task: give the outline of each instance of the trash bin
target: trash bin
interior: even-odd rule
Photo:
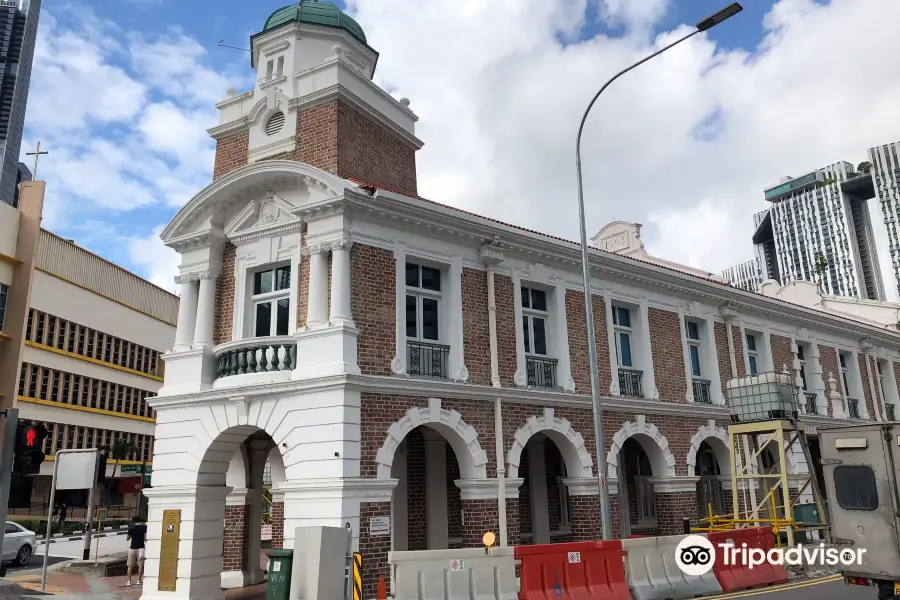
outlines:
[[[290,590],[293,556],[293,550],[289,549],[275,549],[268,553],[269,560],[268,581],[266,600],[288,600]]]

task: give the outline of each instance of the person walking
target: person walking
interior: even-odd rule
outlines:
[[[137,585],[142,585],[144,572],[145,552],[145,543],[147,530],[147,526],[139,515],[135,515],[132,519],[132,523],[127,532],[126,541],[130,541],[130,546],[127,559],[127,581],[126,586],[132,586],[132,575],[134,567],[138,567]]]

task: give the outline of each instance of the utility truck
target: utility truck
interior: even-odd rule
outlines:
[[[842,565],[842,574],[846,584],[877,587],[877,599],[900,598],[900,481],[900,422],[843,426],[818,430],[825,488],[830,513],[832,541],[838,546],[856,550],[866,550],[858,564]]]

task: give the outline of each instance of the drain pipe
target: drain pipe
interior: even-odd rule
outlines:
[[[481,247],[479,253],[487,268],[487,280],[489,323],[490,353],[491,369],[491,380],[493,388],[501,388],[499,372],[496,312],[494,276],[494,269],[503,259],[503,253],[497,245],[488,244]],[[494,401],[494,406],[496,465],[498,485],[497,499],[498,503],[499,535],[499,546],[504,547],[508,545],[505,479],[506,472],[503,451],[503,437],[501,400],[498,395]]]
[[[870,338],[867,336],[861,340],[862,353],[864,360],[866,373],[868,380],[874,409],[877,421],[886,421],[886,410],[884,407],[884,398],[879,399],[879,395],[876,388],[874,374],[869,360],[870,354],[875,359],[874,348]]]

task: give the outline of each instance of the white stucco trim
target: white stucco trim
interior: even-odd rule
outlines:
[[[566,465],[567,477],[574,479],[592,477],[593,460],[585,447],[584,439],[581,434],[576,431],[568,420],[555,417],[553,408],[544,408],[543,415],[539,417],[533,416],[515,433],[513,442],[507,457],[508,475],[512,480],[519,477],[519,467],[522,453],[529,439],[537,433],[542,433],[554,442],[562,455]]]
[[[391,479],[391,468],[394,456],[400,444],[409,433],[418,426],[425,425],[443,435],[453,450],[459,463],[461,479],[487,479],[487,456],[478,442],[476,430],[462,420],[461,416],[457,411],[444,409],[439,398],[429,398],[427,407],[411,407],[402,418],[388,428],[386,440],[376,454],[377,478],[383,480]]]
[[[727,475],[731,473],[731,466],[730,453],[728,449],[729,440],[727,430],[716,425],[714,420],[710,419],[707,424],[699,427],[697,432],[691,438],[686,460],[688,476],[693,476],[696,465],[697,453],[702,443],[709,440],[716,440],[722,444],[710,444],[719,464],[721,475]],[[740,453],[736,459],[740,467]]]
[[[607,458],[608,472],[608,478],[618,478],[618,463],[620,450],[628,439],[634,437],[642,445],[650,460],[654,477],[675,477],[675,458],[670,449],[668,441],[655,425],[647,423],[644,415],[637,414],[634,422],[628,421],[614,435]],[[653,442],[649,446],[645,441]]]

